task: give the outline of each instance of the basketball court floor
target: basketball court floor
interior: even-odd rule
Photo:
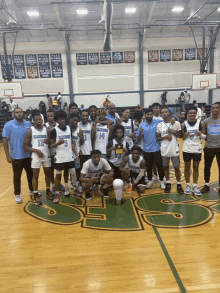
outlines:
[[[22,195],[23,203],[19,205],[15,203],[13,191],[11,165],[6,162],[3,146],[1,143],[0,148],[0,222],[1,255],[0,278],[0,292],[9,293],[22,293],[82,292],[95,293],[101,292],[112,293],[120,292],[135,293],[159,293],[180,292],[209,293],[220,292],[220,197],[216,191],[218,174],[217,164],[215,159],[211,171],[211,191],[200,198],[176,194],[176,185],[172,185],[172,194],[165,194],[160,190],[158,182],[141,196],[135,192],[129,194],[123,193],[123,206],[114,206],[113,191],[109,199],[103,199],[96,193],[95,197],[88,203],[84,200],[73,196],[69,199],[63,198],[60,204],[56,205],[45,198],[45,184],[42,170],[40,176],[40,189],[43,195],[43,206],[38,207],[31,203],[28,191],[26,175],[22,174]],[[203,185],[203,160],[200,166],[199,188]],[[172,166],[170,170],[173,184],[175,181]],[[183,184],[185,189],[182,163],[181,167]]]

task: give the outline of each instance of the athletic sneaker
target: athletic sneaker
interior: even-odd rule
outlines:
[[[20,195],[15,195],[15,200],[17,204],[18,204],[22,203],[22,198],[21,200]]]
[[[152,180],[149,180],[146,185],[146,189],[148,189],[154,184]]]
[[[160,183],[160,187],[161,189],[165,189],[166,186],[165,185],[164,181],[161,181]]]
[[[58,195],[56,195],[53,200],[54,205],[55,204],[58,204],[60,201],[60,196]]]
[[[191,186],[189,185],[187,185],[185,191],[183,192],[187,195],[190,195],[191,193]]]
[[[100,190],[103,195],[104,198],[108,198],[109,196],[108,191],[109,193],[109,189],[107,188],[104,189],[102,185],[100,189]]]
[[[177,184],[177,192],[180,194],[184,194],[184,191],[181,184]]]
[[[152,181],[157,181],[159,179],[158,176],[159,175],[154,174],[152,177]]]
[[[91,195],[89,191],[87,191],[86,194],[86,200],[91,200],[92,199]]]
[[[200,190],[198,190],[197,186],[193,187],[192,188],[192,193],[197,196],[201,196],[201,194]]]
[[[129,184],[128,188],[126,189],[126,193],[131,193],[132,191],[132,184]]]
[[[60,183],[59,190],[61,191],[65,191],[65,187]]]
[[[70,197],[70,193],[69,190],[65,190],[64,197]]]
[[[29,195],[32,196],[34,195],[34,192],[30,190],[29,191]]]
[[[169,183],[166,184],[165,193],[170,193],[171,189],[171,184]]]
[[[35,194],[34,193],[34,198],[33,203],[34,201],[35,205],[40,206],[38,205],[42,205],[42,201],[39,195],[39,193]]]
[[[56,187],[54,187],[56,186],[52,187],[52,192],[55,197],[56,193]]]
[[[53,200],[55,196],[56,195],[49,190],[51,189],[47,189],[46,192],[46,197],[51,200]]]
[[[210,191],[210,187],[208,185],[204,185],[202,189],[201,188],[201,193],[204,193],[202,194],[209,192]]]
[[[82,185],[79,183],[77,189],[79,193],[83,193]]]

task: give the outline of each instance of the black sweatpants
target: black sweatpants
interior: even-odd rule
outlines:
[[[155,162],[157,166],[159,175],[160,181],[163,181],[164,176],[164,172],[163,167],[161,153],[162,152],[159,151],[155,152],[143,152],[144,160],[145,158],[147,168],[147,172],[148,180],[152,180],[152,173],[153,163]]]
[[[204,167],[204,179],[207,184],[210,180],[210,171],[214,157],[216,156],[219,172],[219,186],[220,184],[220,148],[206,148],[205,146],[204,151],[204,164],[205,162]]]
[[[31,167],[31,158],[24,158],[26,159],[14,160],[12,162],[13,173],[14,190],[14,194],[16,195],[20,195],[21,191],[21,177],[23,169],[25,169],[28,181],[29,188],[32,192],[33,190],[33,186],[32,182],[33,176],[33,171]]]

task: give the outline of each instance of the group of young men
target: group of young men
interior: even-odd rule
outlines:
[[[33,125],[23,119],[23,111],[19,107],[14,110],[14,120],[6,123],[2,134],[6,156],[9,163],[12,163],[14,175],[15,199],[17,204],[22,202],[20,195],[21,190],[20,181],[22,170],[26,169],[29,186],[29,191],[36,205],[42,205],[41,195],[38,190],[38,180],[41,164],[44,169],[46,185],[46,196],[55,203],[59,203],[61,195],[60,188],[66,197],[70,196],[68,180],[71,179],[71,186],[79,197],[85,192],[86,200],[91,200],[91,191],[96,189],[100,186],[100,191],[104,197],[108,197],[109,188],[112,184],[114,189],[120,191],[121,196],[115,196],[120,204],[123,186],[125,184],[126,192],[130,193],[134,189],[141,193],[152,186],[158,170],[161,189],[165,189],[166,194],[171,192],[171,183],[169,177],[169,167],[171,159],[174,168],[177,181],[177,193],[193,194],[198,196],[210,190],[209,184],[212,161],[216,155],[219,170],[220,168],[220,131],[219,104],[215,103],[211,108],[211,117],[203,121],[196,119],[197,111],[196,107],[188,107],[187,114],[187,120],[182,125],[174,118],[170,118],[170,110],[165,107],[160,111],[160,106],[157,102],[143,112],[136,111],[130,120],[130,108],[124,108],[121,119],[118,115],[114,104],[108,104],[108,111],[103,108],[99,109],[95,106],[90,106],[88,110],[83,109],[79,115],[78,104],[72,103],[69,107],[70,117],[62,110],[54,112],[51,108],[47,112],[47,123],[43,124],[41,115],[37,112],[33,118]],[[199,169],[202,153],[202,144],[201,139],[206,139],[205,154],[205,184],[201,191],[197,187]],[[180,153],[178,141],[182,136],[183,142],[183,157],[185,168],[186,188],[184,192],[181,184],[180,161]],[[190,179],[190,173],[191,161],[193,161],[193,184],[191,190]],[[60,184],[62,172],[64,176],[65,188]],[[53,175],[56,169],[56,176]]]

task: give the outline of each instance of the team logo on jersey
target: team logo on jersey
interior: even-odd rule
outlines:
[[[108,199],[99,196],[99,202],[94,205],[86,203],[85,199],[74,196],[66,198],[62,195],[61,200],[59,204],[54,204],[51,200],[47,199],[44,192],[42,198],[43,206],[36,206],[32,201],[28,201],[24,208],[25,212],[34,218],[55,224],[64,225],[79,225],[83,228],[104,230],[121,231],[135,231],[144,230],[147,225],[156,227],[177,229],[184,228],[190,228],[205,224],[212,220],[215,214],[220,212],[220,203],[217,182],[210,185],[210,192],[204,194],[200,197],[193,196],[181,195],[175,193],[169,194],[153,191],[156,189],[151,189],[151,193],[142,195],[133,192],[132,196],[124,195],[123,201],[121,206],[116,206],[113,192]]]

